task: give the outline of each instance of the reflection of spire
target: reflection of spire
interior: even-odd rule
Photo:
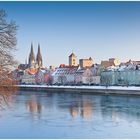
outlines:
[[[71,107],[70,109],[70,113],[73,118],[75,118],[78,114],[79,112],[77,107]]]
[[[37,54],[36,61],[39,67],[42,67],[42,57],[40,49],[40,44],[38,44],[38,50]]]
[[[40,114],[41,112],[41,108],[42,110],[41,104],[40,104],[35,101],[29,101],[28,103],[27,101],[27,106],[28,110],[32,113],[36,113]]]

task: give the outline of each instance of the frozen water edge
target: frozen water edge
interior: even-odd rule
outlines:
[[[18,85],[18,87],[31,87],[29,88],[34,87],[32,88],[36,87],[40,88],[43,87],[58,88],[63,88],[78,89],[105,89],[120,90],[126,90],[130,91],[131,90],[136,91],[140,91],[140,87],[132,86],[127,86],[129,87],[125,86],[107,86],[109,87],[103,86],[56,86],[42,85]]]

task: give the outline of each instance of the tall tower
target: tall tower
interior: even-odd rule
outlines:
[[[29,67],[35,67],[35,57],[33,49],[33,44],[31,42],[31,50],[29,56],[29,60],[28,61]]]
[[[77,66],[77,59],[76,55],[72,52],[70,56],[69,57],[69,66]]]
[[[38,44],[38,50],[36,58],[36,61],[37,67],[41,68],[43,64],[42,59],[42,57],[40,49],[40,44]]]

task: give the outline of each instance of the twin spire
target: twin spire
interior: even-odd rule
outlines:
[[[41,68],[43,64],[42,59],[42,57],[40,49],[40,44],[38,44],[38,50],[36,58],[36,61],[35,59],[35,55],[33,49],[33,45],[31,42],[31,50],[29,56],[29,62],[28,60],[29,67],[34,67],[34,68],[38,67]]]

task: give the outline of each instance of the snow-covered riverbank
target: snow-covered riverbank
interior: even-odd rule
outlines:
[[[26,87],[35,88],[35,87],[39,88],[43,87],[41,88],[62,88],[66,89],[64,88],[75,89],[108,89],[112,90],[110,89],[115,90],[129,90],[127,91],[131,90],[136,91],[134,90],[139,91],[140,91],[140,87],[132,86],[127,86],[129,87],[125,86],[107,86],[109,87],[103,86],[55,86],[41,85],[18,85],[18,87]]]

